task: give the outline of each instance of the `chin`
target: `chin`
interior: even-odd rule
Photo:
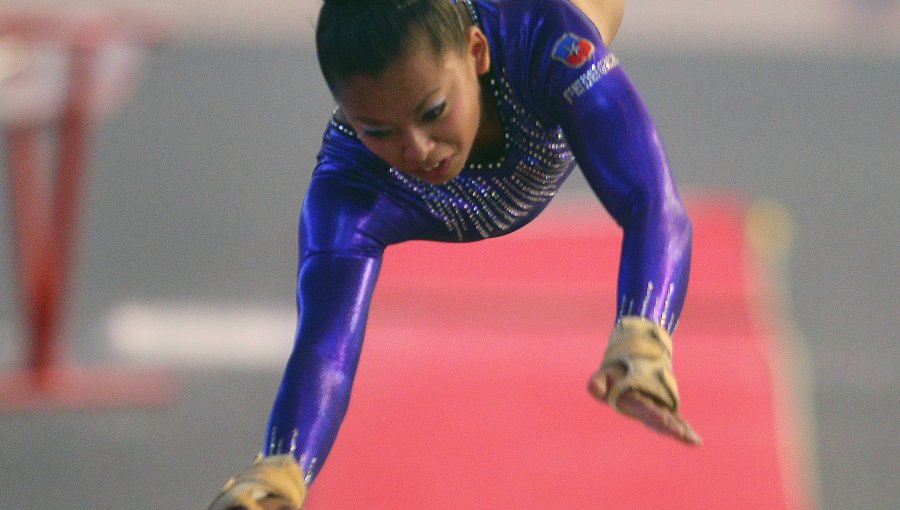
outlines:
[[[450,181],[456,177],[461,174],[465,166],[465,159],[460,163],[458,159],[454,159],[448,162],[449,167],[446,173],[443,177],[443,182],[445,183]]]
[[[424,177],[419,175],[419,179],[433,185],[441,185],[449,183],[455,176],[443,177],[438,178],[427,176]]]

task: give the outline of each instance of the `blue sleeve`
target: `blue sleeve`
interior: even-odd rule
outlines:
[[[446,227],[427,212],[427,206],[404,197],[387,179],[387,164],[372,155],[356,138],[347,136],[332,126],[326,130],[318,163],[304,200],[300,219],[297,294],[298,319],[294,345],[270,415],[264,450],[268,455],[289,453],[297,457],[311,484],[328,454],[345,415],[362,347],[367,319],[385,247],[408,239],[437,237],[435,232],[447,235]]]
[[[375,195],[365,190],[354,189],[328,177],[313,180],[303,206],[300,231],[300,256],[297,284],[298,319],[294,346],[286,367],[271,413],[265,441],[267,454],[291,453],[299,460],[309,483],[321,467],[331,448],[347,409],[353,381],[360,356],[370,303],[381,264],[384,244],[365,229],[366,210],[372,206]]]
[[[675,327],[686,295],[690,262],[692,228],[676,188],[661,138],[643,102],[615,56],[609,52],[596,28],[585,15],[566,0],[550,0],[537,3],[532,20],[534,30],[530,41],[535,58],[530,69],[531,94],[544,109],[543,115],[560,125],[582,171],[593,191],[624,231],[618,282],[617,316],[640,315],[660,323],[672,333]]]

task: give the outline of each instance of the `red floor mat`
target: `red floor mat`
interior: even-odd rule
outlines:
[[[811,508],[792,445],[780,431],[772,372],[773,330],[753,314],[765,291],[764,277],[747,257],[744,226],[746,208],[742,202],[729,197],[688,201],[696,232],[691,287],[675,340],[675,367],[682,395],[682,411],[706,441],[702,448],[688,448],[631,423],[591,399],[585,389],[588,376],[597,368],[613,318],[619,232],[596,203],[556,203],[537,222],[508,237],[470,244],[410,243],[388,249],[370,320],[368,334],[349,412],[330,458],[312,490],[307,508],[314,510],[371,509],[759,509]]]

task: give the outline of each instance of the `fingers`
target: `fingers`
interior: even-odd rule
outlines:
[[[682,417],[668,409],[659,405],[652,399],[635,391],[626,391],[618,400],[617,406],[622,413],[640,421],[650,428],[662,434],[667,435],[679,441],[689,445],[702,445],[702,439]]]
[[[608,377],[602,373],[598,373],[589,380],[588,389],[593,396],[599,400],[606,402],[609,385]]]
[[[626,374],[626,368],[619,365],[612,365],[594,374],[589,381],[588,388],[589,392],[597,399],[606,402],[609,388],[615,380],[620,379]]]
[[[629,390],[623,393],[617,403],[618,410],[622,413],[640,421],[650,428],[686,444],[693,445],[702,445],[702,439],[681,416],[662,406],[651,398],[636,391]],[[606,402],[609,389],[613,382],[625,374],[625,367],[611,366],[595,374],[589,381],[588,390],[596,399]]]

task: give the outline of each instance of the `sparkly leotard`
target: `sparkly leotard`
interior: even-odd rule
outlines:
[[[614,56],[608,52],[593,24],[566,0],[475,0],[466,2],[475,22],[489,39],[492,65],[489,78],[505,135],[504,153],[494,162],[467,165],[458,177],[443,185],[430,184],[394,169],[367,150],[350,127],[333,118],[327,127],[301,216],[297,304],[299,312],[295,343],[270,418],[265,447],[267,454],[292,453],[301,463],[310,484],[330,450],[347,407],[360,353],[369,306],[385,247],[414,238],[462,243],[507,234],[527,224],[544,209],[577,162],[602,204],[624,230],[618,286],[618,315],[642,315],[673,331],[685,296],[690,258],[691,229],[675,187],[661,142],[642,102]]]

